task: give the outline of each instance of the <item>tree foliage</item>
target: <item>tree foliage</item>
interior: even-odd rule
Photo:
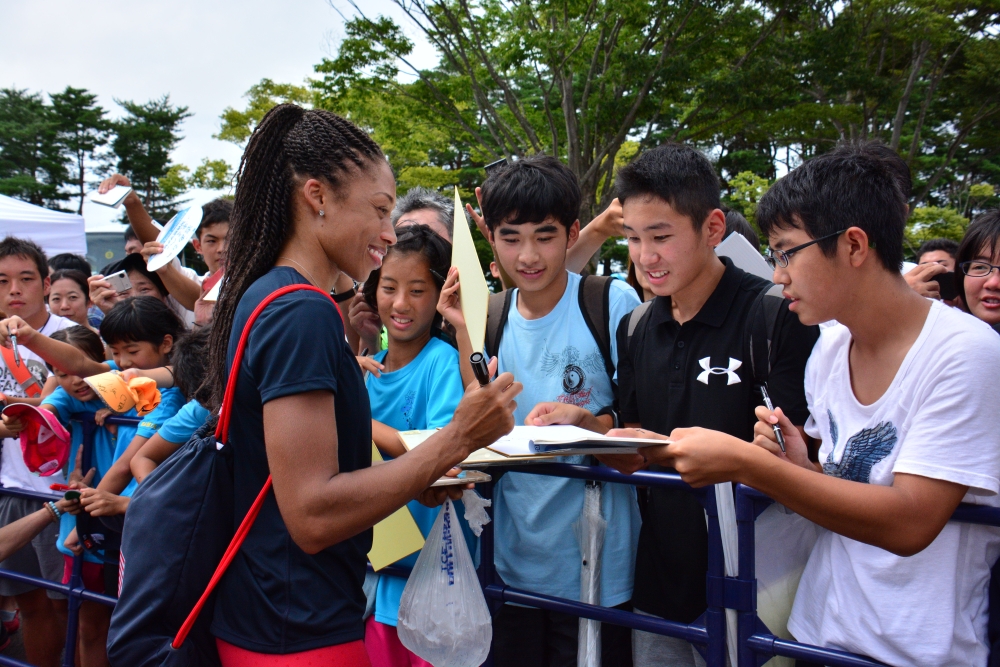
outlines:
[[[16,197],[37,205],[56,207],[69,196],[60,188],[69,179],[68,160],[63,147],[59,141],[59,125],[51,107],[47,105],[40,94],[10,88],[0,90],[0,194]]]
[[[96,160],[99,150],[106,144],[111,125],[103,108],[97,104],[97,96],[83,89],[67,86],[63,92],[50,95],[53,116],[58,134],[58,141],[73,167],[68,180],[74,184],[79,201],[76,213],[82,213],[84,198],[88,185],[86,177],[88,164]]]
[[[133,187],[143,200],[144,205],[153,217],[168,219],[174,212],[175,199],[183,190],[184,179],[182,170],[176,169],[171,173],[170,154],[181,138],[179,131],[180,124],[191,115],[186,107],[171,105],[168,94],[141,104],[130,101],[116,101],[125,111],[124,117],[114,122],[113,127],[115,135],[111,146],[116,157],[118,170],[129,177]]]

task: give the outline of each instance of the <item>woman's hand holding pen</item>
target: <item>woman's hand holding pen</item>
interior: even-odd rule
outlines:
[[[753,444],[768,450],[779,457],[811,470],[815,470],[815,466],[808,458],[808,448],[798,429],[787,418],[780,407],[772,411],[764,406],[758,406],[754,412],[759,421],[754,426],[754,436]],[[785,443],[786,451],[782,452],[774,430],[775,424],[780,427]]]

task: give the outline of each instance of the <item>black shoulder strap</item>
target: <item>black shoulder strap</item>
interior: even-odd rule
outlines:
[[[745,357],[749,362],[755,385],[760,385],[766,382],[772,365],[772,341],[776,338],[781,307],[784,302],[781,285],[768,285],[762,289],[754,300],[745,324]]]
[[[492,358],[497,356],[508,315],[514,289],[508,289],[499,293],[491,294],[488,303],[485,343],[486,350],[488,357]]]
[[[612,358],[611,337],[610,306],[610,295],[611,283],[615,278],[600,276],[582,276],[580,283],[578,296],[582,315],[586,324],[597,344],[603,358],[606,371],[610,380],[614,385],[615,365]]]

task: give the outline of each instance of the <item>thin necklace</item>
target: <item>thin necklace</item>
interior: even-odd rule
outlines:
[[[283,259],[290,262],[294,264],[301,269],[309,278],[314,286],[319,287],[318,281],[316,281],[312,274],[307,271],[301,264],[294,260],[288,257],[280,256],[279,255],[279,259]]]

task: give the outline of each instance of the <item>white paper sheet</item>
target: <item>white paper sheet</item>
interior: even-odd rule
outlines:
[[[185,246],[191,241],[202,219],[203,211],[201,206],[192,206],[178,212],[167,224],[157,237],[157,241],[164,245],[164,252],[151,256],[147,264],[147,269],[153,272],[165,266],[182,251]]]

